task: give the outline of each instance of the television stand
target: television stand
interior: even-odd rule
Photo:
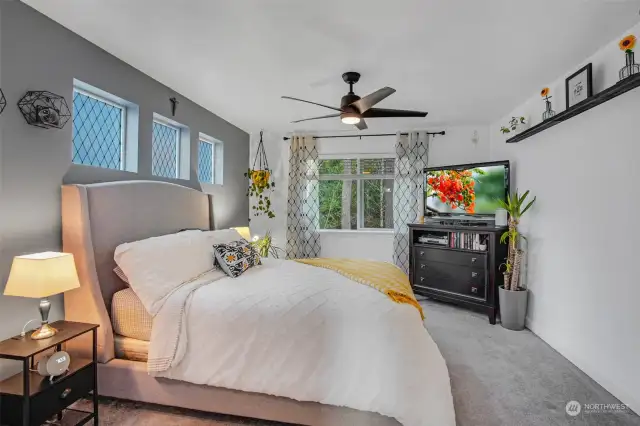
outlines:
[[[408,224],[410,236],[410,265],[409,276],[413,291],[417,294],[483,311],[488,315],[490,324],[495,324],[498,307],[498,287],[503,285],[503,275],[499,270],[499,266],[507,256],[507,245],[500,242],[500,237],[507,227],[496,227],[489,219],[485,222],[474,220],[463,223],[459,220],[452,220],[444,218],[428,219],[426,224]]]

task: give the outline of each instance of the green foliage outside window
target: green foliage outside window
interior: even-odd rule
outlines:
[[[393,178],[379,178],[393,175],[393,159],[385,159],[349,160],[337,159],[335,160],[321,160],[319,172],[321,176],[335,175],[337,179],[319,180],[319,191],[320,229],[358,229],[358,199],[361,203],[361,228],[393,228]],[[353,179],[349,179],[349,175],[355,175]],[[375,175],[370,178],[366,175]]]

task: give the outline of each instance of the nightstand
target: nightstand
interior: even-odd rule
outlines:
[[[64,414],[77,418],[76,425],[82,425],[94,418],[94,425],[98,425],[97,358],[97,329],[99,325],[66,321],[58,321],[50,325],[59,332],[48,339],[34,340],[28,334],[24,337],[17,336],[0,342],[0,359],[8,359],[22,361],[24,371],[0,382],[0,425],[5,426],[38,426],[56,415],[60,418],[63,410],[68,410]],[[91,359],[72,356],[68,372],[50,381],[49,377],[44,377],[29,370],[34,368],[34,356],[51,349],[61,351],[63,343],[89,332],[93,335],[93,355]],[[81,398],[88,397],[92,391],[93,412],[85,412],[67,408]]]

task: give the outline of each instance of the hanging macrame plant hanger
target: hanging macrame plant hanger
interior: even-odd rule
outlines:
[[[275,184],[272,180],[272,174],[269,168],[263,141],[263,131],[261,131],[255,159],[252,167],[245,175],[249,180],[249,187],[247,192],[247,196],[256,198],[256,204],[252,206],[253,215],[256,216],[266,215],[270,218],[274,218],[275,214],[272,209],[270,196]]]
[[[263,131],[260,131],[260,140],[257,149],[256,156],[253,163],[251,179],[254,184],[259,187],[265,187],[269,181],[271,172],[270,172],[263,142]]]

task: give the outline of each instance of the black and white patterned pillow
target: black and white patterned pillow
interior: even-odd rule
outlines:
[[[227,244],[217,244],[213,246],[216,263],[225,273],[231,277],[237,277],[251,267],[261,265],[261,261],[260,256],[253,246],[243,239],[238,241],[234,241]]]

